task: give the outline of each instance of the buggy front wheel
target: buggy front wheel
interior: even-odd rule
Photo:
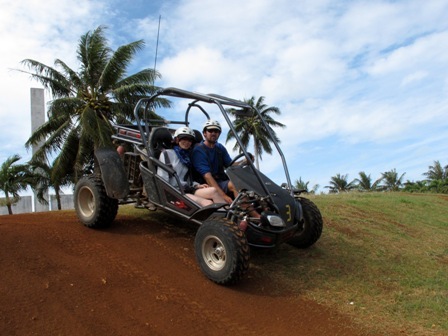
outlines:
[[[307,248],[313,245],[320,237],[322,233],[323,227],[323,220],[320,212],[317,206],[313,202],[308,199],[304,198],[299,198],[298,200],[301,205],[303,213],[303,220],[302,227],[288,242],[289,244],[298,248]]]
[[[195,254],[202,272],[211,280],[216,283],[223,285],[228,285],[235,284],[243,278],[249,268],[250,250],[245,234],[234,223],[223,218],[216,218],[214,219],[205,221],[198,230],[195,239]]]

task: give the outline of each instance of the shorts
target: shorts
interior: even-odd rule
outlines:
[[[227,194],[228,194],[229,190],[228,191],[228,186],[229,180],[221,180],[217,181],[218,184],[223,191]]]

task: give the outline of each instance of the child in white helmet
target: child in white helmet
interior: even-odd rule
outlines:
[[[195,140],[195,132],[188,127],[182,127],[177,129],[174,135],[175,144],[173,148],[163,151],[160,156],[160,161],[166,164],[171,164],[172,167],[176,172],[182,185],[183,190],[187,193],[185,195],[203,207],[214,203],[227,203],[220,195],[215,188],[205,184],[201,184],[192,180],[191,175],[192,164],[190,158],[192,145]],[[176,179],[168,174],[164,169],[158,167],[157,174],[174,186],[178,187]]]

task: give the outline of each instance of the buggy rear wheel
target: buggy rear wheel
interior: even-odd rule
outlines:
[[[108,197],[101,179],[93,176],[87,176],[81,178],[76,185],[74,195],[74,206],[79,220],[86,226],[92,228],[102,228],[107,227],[112,223],[116,216],[118,209],[118,200]]]
[[[195,238],[195,254],[202,272],[211,280],[216,283],[223,285],[228,285],[235,284],[243,278],[249,268],[250,250],[247,240],[243,232],[234,223],[223,218],[213,218],[215,219],[205,221],[199,228]]]
[[[313,245],[320,237],[322,233],[323,227],[323,222],[321,214],[317,206],[313,202],[308,199],[304,198],[299,198],[298,202],[301,204],[303,213],[303,225],[302,229],[297,232],[288,242],[289,244],[298,248],[307,248]]]

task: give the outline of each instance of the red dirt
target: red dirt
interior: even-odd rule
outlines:
[[[93,335],[97,336],[128,335],[305,335],[363,335],[349,319],[316,303],[277,288],[274,294],[269,291],[272,280],[260,277],[255,270],[249,270],[248,278],[236,286],[225,287],[214,284],[203,276],[196,262],[193,247],[194,233],[177,226],[132,219],[119,214],[113,227],[102,231],[89,229],[79,223],[73,211],[52,212],[0,216],[0,335]]]

